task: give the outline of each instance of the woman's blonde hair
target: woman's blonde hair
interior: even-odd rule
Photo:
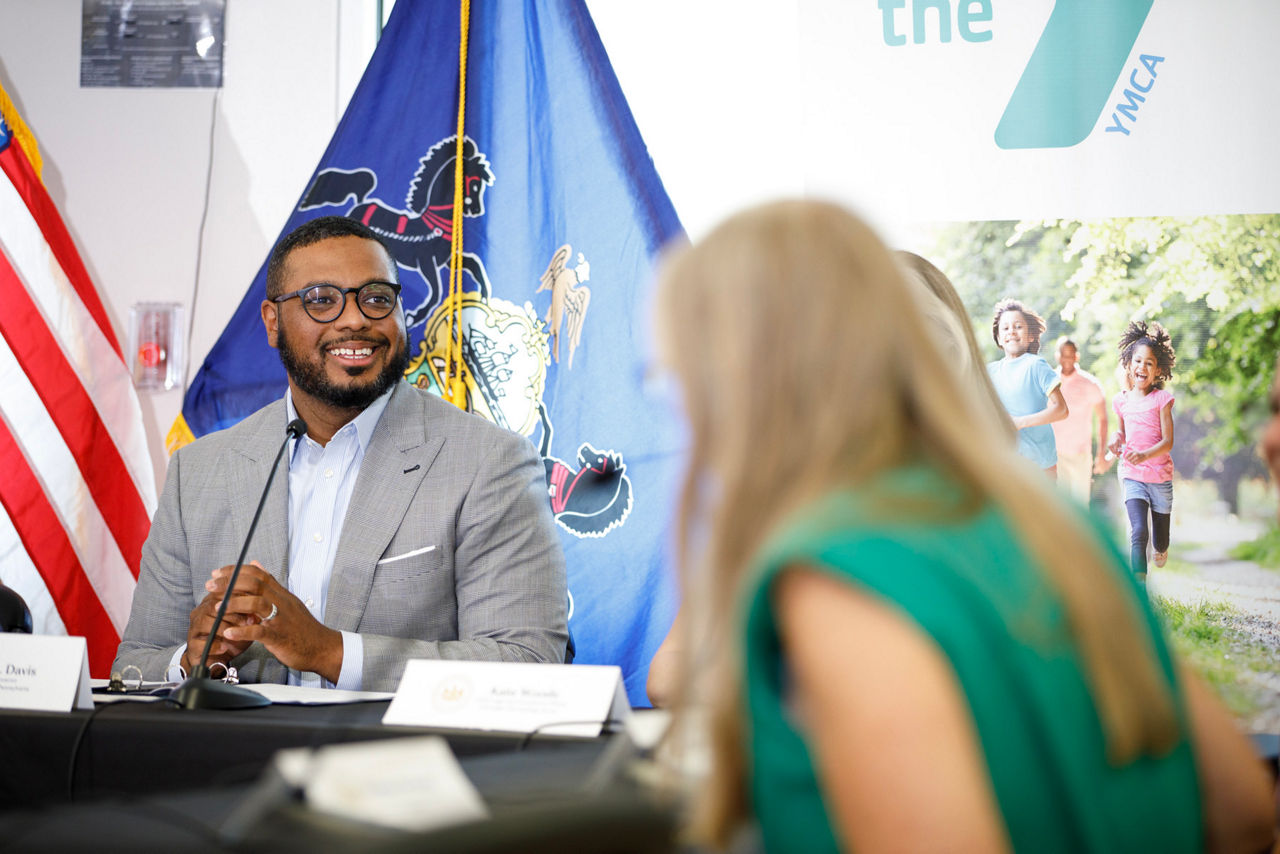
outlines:
[[[678,542],[685,569],[686,607],[691,608],[682,706],[706,706],[712,755],[711,777],[696,806],[692,834],[705,842],[723,843],[746,812],[740,643],[745,574],[764,540],[793,512],[831,489],[858,482],[912,455],[924,455],[1000,508],[1065,606],[1114,763],[1169,749],[1180,737],[1175,712],[1134,599],[1105,564],[1108,559],[1084,521],[1061,502],[1048,478],[1016,455],[993,408],[963,392],[937,349],[893,257],[867,225],[837,205],[790,200],[751,209],[729,219],[698,244],[666,258],[658,293],[658,336],[667,364],[681,380],[690,428],[690,465],[683,487]]]
[[[939,351],[947,356],[967,394],[976,396],[978,405],[988,405],[1004,426],[1010,442],[1016,442],[1016,430],[993,385],[975,335],[970,317],[958,293],[946,275],[928,260],[913,252],[900,250],[895,253],[905,272],[907,282],[913,286],[926,324],[935,331],[935,342]]]

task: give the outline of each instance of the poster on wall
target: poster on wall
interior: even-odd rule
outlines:
[[[82,27],[80,73],[80,87],[127,87],[216,88],[221,87],[225,0],[82,0]]]
[[[1268,0],[1222,0],[1211,5],[1168,0],[803,0],[799,3],[805,123],[800,147],[806,185],[854,208],[876,223],[894,245],[926,257],[955,285],[971,318],[984,362],[997,364],[1005,355],[994,334],[1003,301],[1011,297],[1045,320],[1038,353],[1059,373],[1065,390],[1089,384],[1067,378],[1087,371],[1102,392],[1070,405],[1074,426],[1056,422],[1057,479],[1107,519],[1121,538],[1129,523],[1118,461],[1106,448],[1138,375],[1123,350],[1134,324],[1164,328],[1159,377],[1171,399],[1172,519],[1167,562],[1153,563],[1147,589],[1153,598],[1202,607],[1207,590],[1222,614],[1220,647],[1196,647],[1211,681],[1232,686],[1231,708],[1249,730],[1273,732],[1280,718],[1280,693],[1275,690],[1275,581],[1276,497],[1256,448],[1280,351],[1280,170],[1272,169],[1280,133],[1271,105],[1280,103],[1280,75],[1272,43],[1280,25],[1280,5]]]
[[[895,244],[927,256],[957,284],[989,360],[1002,356],[992,339],[993,308],[1003,297],[1019,298],[1047,320],[1043,353],[1052,363],[1059,337],[1071,338],[1082,367],[1098,375],[1109,399],[1125,382],[1115,351],[1130,321],[1158,322],[1171,332],[1178,359],[1173,381],[1179,437],[1172,452],[1180,476],[1213,480],[1220,501],[1233,513],[1241,509],[1240,482],[1262,471],[1252,449],[1280,342],[1280,171],[1267,168],[1280,141],[1280,125],[1262,105],[1280,102],[1280,82],[1269,40],[1280,25],[1280,5],[1259,0],[1224,0],[1210,8],[1176,0],[1034,0],[1013,4],[984,0],[805,0],[800,6],[806,104],[806,179],[875,220]]]

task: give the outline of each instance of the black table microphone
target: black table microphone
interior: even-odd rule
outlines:
[[[306,433],[308,427],[301,418],[296,418],[287,425],[285,438],[274,460],[237,562],[226,587],[227,593],[223,598],[200,659],[188,678],[170,695],[169,700],[186,709],[227,709],[260,707],[270,705],[270,701],[255,691],[211,678],[207,660],[214,640],[225,616],[230,596],[233,591],[279,464],[289,441]]]
[[[0,581],[0,632],[33,633],[33,620],[31,612],[21,595]]]

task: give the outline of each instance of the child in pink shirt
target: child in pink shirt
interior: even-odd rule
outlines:
[[[1127,514],[1130,522],[1131,568],[1140,581],[1145,581],[1149,515],[1155,566],[1163,567],[1167,559],[1172,501],[1173,464],[1169,453],[1173,444],[1172,409],[1175,397],[1162,386],[1171,376],[1176,357],[1168,333],[1159,323],[1130,322],[1119,344],[1121,366],[1125,369],[1127,390],[1115,395],[1113,406],[1119,420],[1119,427],[1109,447],[1112,453],[1120,457],[1120,471]]]

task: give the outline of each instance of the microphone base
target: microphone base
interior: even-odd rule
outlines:
[[[271,701],[259,693],[237,685],[228,684],[220,680],[191,676],[170,694],[169,701],[185,709],[229,709],[258,708],[271,705]]]

